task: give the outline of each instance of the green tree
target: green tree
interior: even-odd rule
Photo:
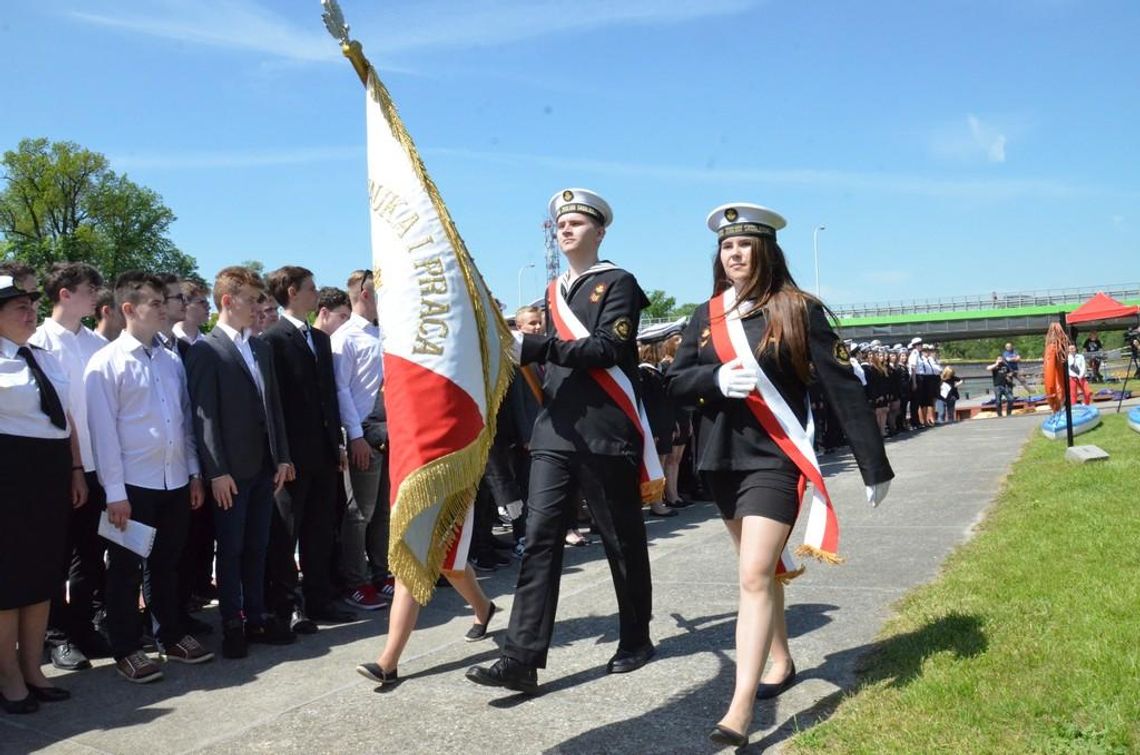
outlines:
[[[242,262],[240,266],[248,268],[260,276],[264,276],[265,272],[264,267],[264,263],[259,260],[253,259],[249,259]]]
[[[3,237],[0,258],[20,260],[42,271],[59,261],[86,261],[96,266],[110,280],[127,269],[137,269],[170,272],[183,276],[196,275],[196,260],[178,249],[168,234],[176,217],[156,192],[112,171],[106,157],[72,142],[50,142],[45,138],[22,140],[16,150],[5,151],[2,162],[4,185],[0,193],[0,233]]]
[[[642,310],[641,319],[662,319],[670,317],[672,311],[675,305],[675,298],[667,295],[663,290],[652,290],[647,293],[649,301],[649,306]]]

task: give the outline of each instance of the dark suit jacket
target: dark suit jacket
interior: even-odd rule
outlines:
[[[262,333],[261,338],[271,347],[284,415],[290,456],[298,471],[324,468],[338,463],[340,439],[340,425],[330,339],[328,335],[316,329],[310,330],[316,354],[310,349],[301,331],[287,319],[283,317]]]
[[[257,338],[251,339],[250,345],[265,388],[264,402],[236,345],[218,326],[189,348],[185,365],[194,417],[194,426],[205,478],[210,479],[229,474],[236,480],[249,479],[265,469],[291,462],[271,348]]]

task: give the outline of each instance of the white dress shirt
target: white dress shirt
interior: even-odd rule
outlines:
[[[185,373],[181,362],[156,340],[147,348],[125,330],[114,342],[93,357],[85,374],[88,414],[98,476],[109,503],[127,500],[126,485],[156,490],[173,490],[186,486],[190,476],[200,473]]]
[[[192,345],[194,343],[202,337],[200,331],[196,331],[192,338],[186,331],[181,321],[173,325],[172,330],[173,333],[176,338]]]
[[[315,346],[312,339],[311,332],[311,326],[306,322],[292,316],[287,311],[283,311],[281,317],[291,323],[302,335],[305,339],[308,346],[315,356],[316,354]]]
[[[41,439],[60,439],[70,437],[70,428],[61,429],[52,424],[46,413],[42,410],[40,393],[26,361],[17,354],[19,345],[0,336],[0,434]],[[55,388],[65,413],[69,410],[69,386],[67,376],[61,363],[51,352],[38,348],[32,348],[34,358]]]
[[[249,341],[251,337],[248,330],[244,330],[240,333],[233,328],[219,321],[215,326],[231,339],[237,348],[252,376],[264,405],[266,400],[264,382],[251,348]]]
[[[68,378],[69,406],[78,436],[80,452],[85,471],[90,472],[95,470],[90,435],[88,427],[84,386],[84,371],[91,357],[106,345],[106,341],[81,324],[77,333],[72,333],[53,319],[47,318],[28,341],[50,352],[58,358]]]
[[[354,313],[347,322],[335,331],[331,337],[334,369],[341,422],[349,441],[363,437],[362,420],[370,414],[374,406],[383,379],[382,366],[382,348],[378,328],[363,317]]]

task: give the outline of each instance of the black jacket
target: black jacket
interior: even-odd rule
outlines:
[[[340,441],[340,422],[332,360],[331,343],[328,335],[317,329],[310,329],[315,351],[310,350],[303,334],[292,322],[283,317],[262,333],[261,339],[271,347],[282,404],[291,458],[299,472],[336,465],[338,461]]]
[[[677,401],[696,404],[700,423],[697,454],[698,469],[705,471],[772,469],[795,473],[796,467],[762,428],[743,400],[726,398],[718,388],[717,371],[721,365],[709,335],[709,311],[707,302],[697,308],[685,330],[672,367],[667,374],[669,392]],[[865,483],[869,485],[890,480],[895,476],[887,459],[879,428],[865,398],[863,387],[852,371],[845,348],[831,327],[822,307],[813,306],[808,316],[808,341],[812,371],[852,448]],[[789,353],[782,353],[780,361],[770,350],[759,357],[760,365],[805,428],[808,411],[807,387],[791,369]],[[754,348],[759,344],[765,328],[763,311],[744,319],[744,326],[749,342]]]
[[[255,337],[249,341],[265,390],[264,402],[236,344],[217,326],[211,332],[194,343],[187,352],[186,367],[189,393],[194,414],[194,426],[204,477],[211,479],[228,474],[237,480],[250,479],[266,469],[291,462],[271,348]]]
[[[636,340],[641,310],[648,305],[648,300],[633,275],[621,269],[609,267],[588,271],[578,278],[564,294],[570,307],[589,332],[589,336],[574,341],[557,338],[552,316],[547,316],[546,335],[524,334],[521,350],[521,364],[540,363],[545,364],[544,405],[537,418],[531,438],[531,449],[586,452],[603,455],[641,455],[643,442],[637,428],[590,374],[590,369],[618,366],[640,395]]]

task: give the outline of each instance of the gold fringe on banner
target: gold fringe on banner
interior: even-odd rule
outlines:
[[[793,571],[785,572],[776,575],[776,578],[781,584],[786,585],[796,578],[803,574],[805,571],[805,566],[801,566]]]
[[[495,435],[499,408],[509,386],[513,369],[512,338],[500,313],[486,311],[490,292],[472,261],[435,184],[428,174],[411,137],[399,116],[392,98],[376,72],[363,56],[359,43],[352,42],[341,47],[367,86],[369,94],[382,110],[394,137],[404,149],[421,183],[431,200],[456,257],[477,322],[485,391],[486,418],[484,428],[470,445],[433,461],[412,473],[402,482],[392,509],[389,552],[390,568],[422,606],[429,601],[441,571],[442,563],[463,522],[485,468],[487,457]],[[441,509],[433,528],[433,541],[439,545],[430,549],[428,563],[422,564],[402,540],[413,519],[442,500]],[[490,376],[491,334],[497,338],[498,375]],[[382,269],[373,271],[378,279],[382,279]]]
[[[807,544],[802,544],[795,549],[795,555],[800,556],[810,557],[831,565],[839,565],[845,563],[845,559],[834,553],[828,552]]]

